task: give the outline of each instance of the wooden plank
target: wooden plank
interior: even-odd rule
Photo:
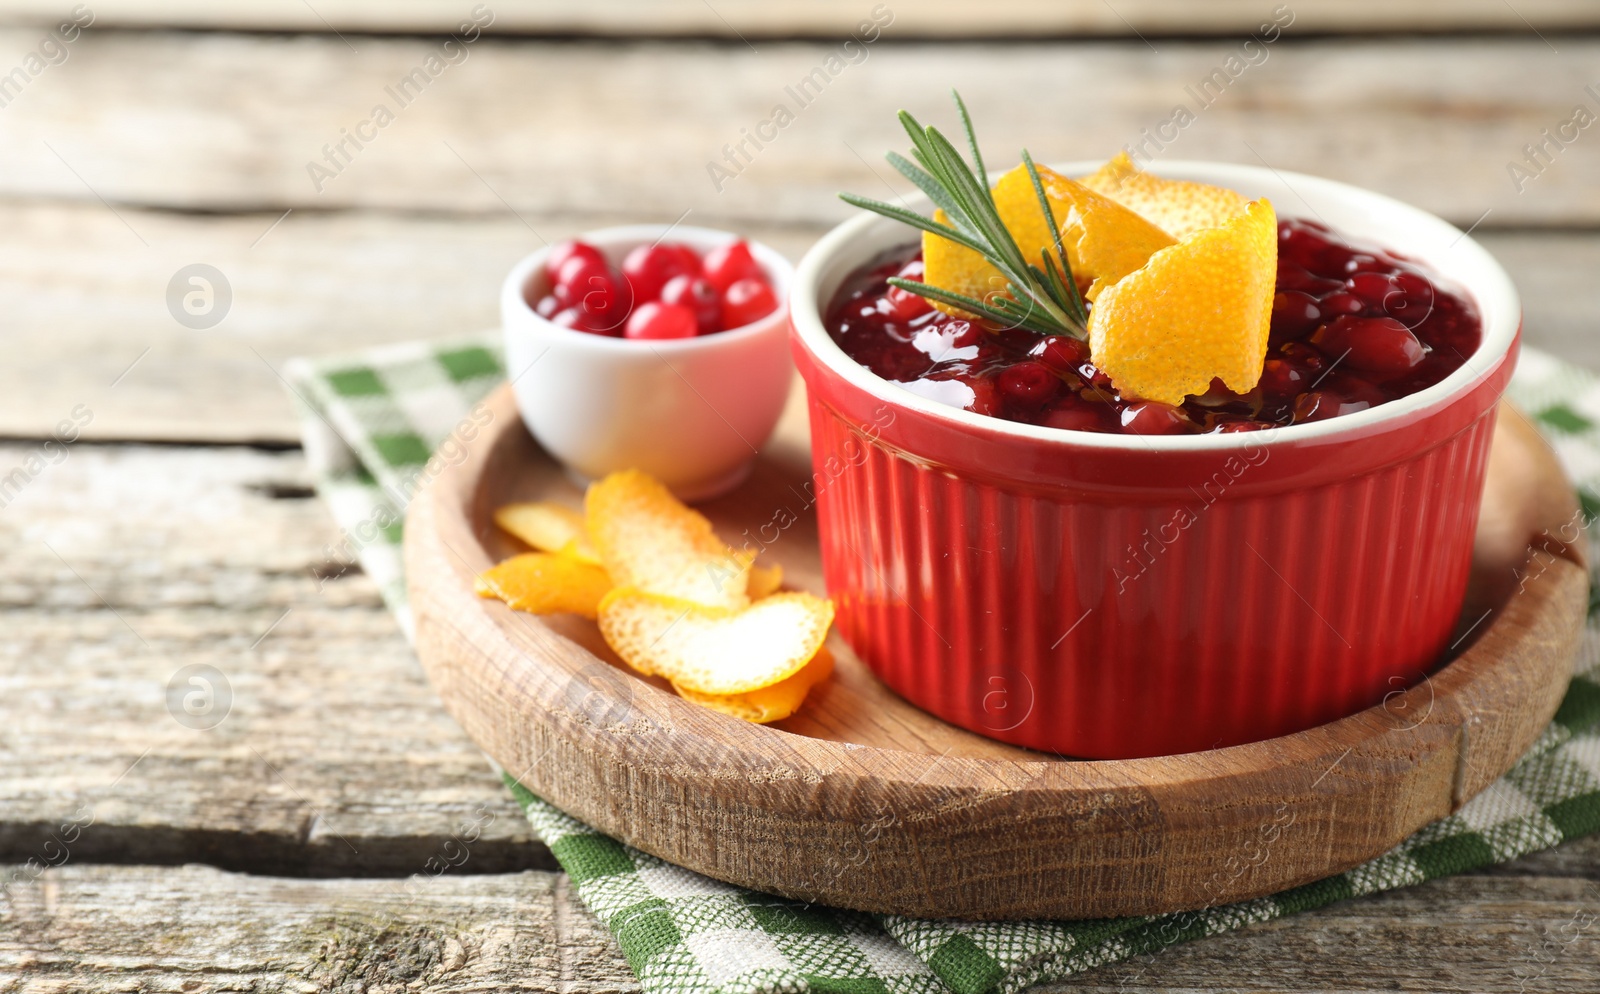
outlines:
[[[1594,333],[1594,317],[1600,313],[1600,282],[1583,275],[1600,272],[1600,238],[1596,234],[1528,231],[1499,233],[1490,231],[1473,234],[1501,261],[1518,287],[1524,310],[1524,342],[1591,369],[1600,369],[1600,336]]]
[[[396,881],[353,880],[307,881],[229,874],[205,867],[113,867],[70,864],[14,883],[0,925],[0,990],[60,994],[102,994],[126,990],[381,991],[561,991],[576,994],[619,994],[639,990],[613,940],[573,897],[560,874],[533,873],[420,880],[409,893]],[[1557,878],[1457,877],[1258,925],[1099,969],[1037,991],[1134,992],[1231,990],[1241,992],[1473,991],[1482,994],[1592,994],[1600,952],[1600,927],[1585,926],[1600,908],[1600,890],[1592,882]]]
[[[1600,187],[1589,182],[1600,146],[1585,130],[1519,191],[1507,168],[1584,103],[1597,114],[1600,102],[1585,92],[1600,56],[1600,40],[1561,39],[1558,57],[1537,37],[1485,40],[1294,41],[1292,31],[1203,107],[1195,88],[1240,48],[1233,40],[1145,43],[882,44],[860,49],[827,84],[813,82],[803,102],[790,93],[838,47],[830,44],[590,43],[479,41],[402,104],[390,91],[438,46],[426,39],[364,38],[353,53],[338,37],[90,32],[72,46],[70,60],[30,80],[0,113],[0,195],[208,211],[362,208],[450,212],[610,214],[712,223],[829,224],[848,215],[836,192],[886,193],[883,152],[906,146],[893,114],[904,106],[943,126],[953,123],[944,90],[958,86],[972,106],[992,162],[1010,161],[1025,144],[1040,161],[1103,157],[1161,131],[1182,103],[1196,116],[1188,127],[1169,126],[1165,158],[1215,159],[1317,173],[1369,186],[1470,225],[1600,224]],[[36,31],[0,31],[0,68],[20,60],[38,41]],[[151,235],[127,233],[129,254],[160,244]],[[750,134],[767,134],[762,148],[732,149]],[[382,101],[395,119],[378,128],[375,110]],[[780,102],[794,120],[778,128]],[[739,173],[714,179],[712,165]]]
[[[295,443],[300,435],[288,394],[274,370],[289,356],[338,352],[386,342],[463,334],[498,325],[497,291],[504,272],[542,241],[509,214],[437,217],[351,212],[293,213],[272,229],[278,215],[200,216],[125,210],[124,215],[151,239],[152,251],[143,251],[115,215],[99,205],[0,203],[0,226],[13,235],[0,242],[0,306],[5,309],[7,362],[0,366],[0,436],[43,438],[80,403],[95,413],[84,434],[89,438]],[[1490,232],[1474,233],[1502,259],[1523,291],[1528,343],[1600,369],[1600,337],[1593,335],[1593,315],[1600,313],[1600,235],[1580,232]],[[221,269],[234,287],[233,309],[217,328],[196,331],[180,325],[167,310],[162,295],[177,268],[203,259]],[[815,225],[742,227],[796,260],[824,229]],[[524,215],[548,240],[621,220],[618,215]],[[662,218],[643,210],[626,220]]]
[[[325,507],[310,496],[299,452],[76,446],[48,453],[41,469],[0,512],[0,590],[8,635],[0,644],[0,698],[8,702],[0,729],[0,860],[52,860],[65,841],[73,859],[169,863],[192,861],[291,875],[410,874],[443,862],[467,873],[553,866],[484,759],[443,711],[369,581],[358,573],[338,574],[348,561]],[[166,688],[180,669],[209,666],[220,724],[180,720],[187,678],[179,678],[175,703]],[[36,446],[5,445],[0,465],[23,467]]]
[[[1600,882],[1600,835],[1587,837],[1559,847],[1530,855],[1511,863],[1489,868],[1482,872],[1492,875],[1523,876],[1555,876],[1579,878]]]
[[[1479,877],[1458,877],[1357,900],[1198,941],[1082,975],[1068,983],[1037,988],[1038,992],[1217,991],[1266,994],[1395,990],[1489,994],[1536,991],[1552,994],[1592,992],[1600,980],[1600,887],[1589,881],[1542,878],[1510,880]]]
[[[928,73],[949,73],[984,111],[991,149],[1039,139],[1038,120],[1073,121],[1034,150],[1057,157],[1112,147],[1163,116],[1197,68],[1226,54],[1224,45],[1163,45],[1159,58],[1139,45],[893,46],[854,68],[718,196],[704,174],[705,158],[731,137],[728,121],[757,121],[775,93],[823,49],[804,45],[765,46],[761,57],[734,46],[485,44],[316,196],[304,162],[427,48],[418,40],[364,39],[357,58],[336,40],[151,34],[84,37],[71,60],[29,84],[0,117],[0,188],[25,200],[0,204],[10,237],[0,251],[0,299],[12,320],[0,392],[0,434],[39,437],[80,402],[95,408],[92,437],[288,442],[298,433],[272,367],[289,355],[472,330],[496,323],[494,289],[511,260],[546,239],[612,221],[676,218],[749,230],[794,256],[844,212],[832,191],[882,189],[876,151],[897,143],[888,115],[897,104],[929,101]],[[1344,175],[1431,205],[1480,230],[1528,289],[1529,340],[1592,364],[1600,355],[1587,324],[1600,291],[1590,278],[1599,252],[1587,234],[1492,233],[1505,223],[1595,224],[1600,190],[1582,182],[1588,145],[1577,144],[1517,196],[1501,162],[1580,93],[1586,41],[1559,60],[1535,41],[1292,45],[1234,85],[1172,148],[1172,154],[1248,158],[1240,134],[1273,163]],[[199,260],[220,267],[237,288],[230,318],[212,330],[185,329],[163,301],[176,269]],[[1008,79],[1059,79],[1025,107],[1002,95]],[[139,209],[138,203],[192,209],[262,208],[256,213],[214,216]],[[0,32],[0,50],[22,55],[34,34]],[[421,213],[340,212],[364,204]],[[107,122],[132,119],[148,124],[127,134]],[[504,101],[503,93],[543,93],[541,101]],[[1322,80],[1351,79],[1330,99]],[[1104,98],[1086,109],[1082,87]],[[148,81],[134,94],[126,78]]]
[[[690,0],[501,0],[486,5],[495,13],[494,31],[526,33],[571,33],[607,36],[684,35],[758,39],[772,37],[843,34],[873,6],[871,0],[809,0],[805,3],[774,4],[751,0],[720,0],[713,8]],[[892,4],[898,30],[921,37],[970,37],[1055,34],[1108,36],[1241,33],[1254,29],[1272,5],[1255,0],[1211,0],[1203,5],[1179,0],[1120,0],[1114,7],[1089,0],[1014,0],[976,5],[959,0],[920,0],[915,4]],[[402,6],[375,0],[321,0],[313,7],[267,0],[236,0],[222,5],[199,0],[100,0],[92,4],[98,26],[171,26],[295,31],[438,32],[452,31],[472,5],[454,0],[415,0]],[[1507,30],[1582,28],[1597,24],[1596,10],[1578,0],[1521,0],[1514,9],[1493,0],[1466,0],[1448,5],[1427,0],[1303,0],[1292,5],[1308,30],[1331,32]],[[50,23],[66,9],[54,0],[12,0],[3,16],[6,23]]]
[[[43,438],[80,403],[94,412],[84,434],[90,438],[292,443],[300,436],[289,393],[276,371],[288,356],[349,350],[379,343],[466,334],[498,325],[498,285],[516,260],[544,243],[595,227],[645,216],[524,216],[537,232],[507,214],[455,218],[349,213],[295,213],[282,220],[274,214],[211,217],[122,210],[153,247],[145,251],[117,216],[99,205],[0,203],[0,222],[11,235],[0,243],[0,307],[4,307],[7,361],[0,369],[0,436]],[[167,286],[179,268],[202,260],[221,269],[234,295],[227,317],[213,329],[192,329],[179,324],[165,304]],[[797,259],[820,229],[748,227],[745,231]]]
[[[11,878],[0,926],[0,990],[83,994],[129,990],[309,992],[426,990],[442,994],[569,991],[597,994],[637,991],[637,984],[609,933],[578,904],[562,874],[546,872],[464,877],[452,875],[401,880],[310,881],[232,874],[201,866],[174,868],[69,865],[37,876],[20,867],[0,867]]]

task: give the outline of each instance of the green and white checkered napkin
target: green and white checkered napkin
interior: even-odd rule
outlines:
[[[1405,886],[1513,858],[1600,830],[1600,626],[1594,606],[1576,677],[1552,725],[1520,764],[1457,813],[1420,831],[1390,852],[1352,871],[1270,897],[1191,913],[1107,920],[974,923],[875,916],[805,904],[738,888],[695,874],[605,837],[508,781],[536,832],[549,845],[590,909],[608,924],[648,994],[755,994],[810,991],[864,994],[952,990],[960,994],[1006,993],[1189,940],[1349,898]],[[495,334],[452,341],[387,347],[352,356],[290,363],[287,378],[304,410],[306,451],[345,540],[410,635],[399,547],[401,510],[428,474],[429,453],[471,418],[473,406],[504,377]],[[1600,512],[1600,384],[1591,374],[1526,349],[1512,387],[1512,398],[1539,423],[1577,483],[1587,518]]]

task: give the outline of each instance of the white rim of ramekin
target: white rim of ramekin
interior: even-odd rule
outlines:
[[[1253,166],[1195,161],[1172,161],[1149,170],[1167,178],[1199,181],[1234,188],[1266,184],[1287,186],[1298,202],[1273,200],[1280,217],[1319,220],[1311,200],[1356,202],[1399,215],[1418,236],[1412,243],[1331,225],[1336,232],[1418,261],[1474,300],[1484,326],[1479,348],[1456,370],[1434,386],[1363,411],[1319,421],[1246,432],[1179,435],[1132,435],[1053,428],[1010,421],[944,405],[895,386],[845,354],[823,325],[818,294],[823,269],[831,259],[876,225],[900,224],[867,211],[834,227],[807,252],[796,269],[790,306],[791,322],[809,354],[836,374],[879,400],[947,422],[1015,438],[1096,448],[1178,452],[1238,449],[1363,434],[1441,407],[1477,386],[1509,352],[1521,324],[1520,299],[1507,273],[1487,251],[1463,232],[1437,216],[1375,192],[1321,177]],[[1455,270],[1430,257],[1425,239],[1441,244],[1463,263]],[[1092,174],[1102,163],[1081,160],[1051,167],[1068,176]],[[928,206],[925,196],[907,200],[913,208]],[[912,228],[902,225],[908,242],[917,236]]]
[[[522,291],[534,274],[541,271],[554,245],[548,245],[527,255],[516,263],[503,281],[501,292],[502,305],[520,309],[545,333],[568,337],[570,344],[592,346],[600,350],[620,350],[632,353],[646,347],[669,353],[686,353],[730,344],[770,331],[772,320],[781,320],[789,306],[789,296],[794,285],[795,270],[785,257],[765,244],[729,231],[699,227],[661,224],[638,224],[591,230],[564,240],[583,241],[601,250],[620,273],[621,258],[611,259],[615,249],[624,254],[633,247],[658,241],[676,241],[688,244],[703,256],[708,249],[741,239],[747,242],[753,257],[768,276],[779,305],[771,314],[741,327],[689,338],[636,340],[575,330],[558,325],[537,313],[527,301]],[[507,334],[517,330],[505,327]]]

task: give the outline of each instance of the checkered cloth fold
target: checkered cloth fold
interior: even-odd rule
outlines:
[[[1575,678],[1555,719],[1537,744],[1510,772],[1453,815],[1423,829],[1391,851],[1347,873],[1258,900],[1165,916],[1086,921],[955,922],[875,916],[794,902],[725,884],[670,864],[604,836],[507,780],[537,834],[548,844],[589,908],[608,924],[648,994],[765,994],[769,992],[838,992],[842,994],[912,994],[950,990],[960,994],[1003,994],[1183,942],[1342,900],[1459,873],[1600,831],[1600,625],[1594,604]],[[401,515],[410,497],[428,478],[429,453],[462,425],[472,423],[474,407],[504,377],[495,334],[452,341],[395,346],[339,358],[293,361],[285,370],[305,421],[305,449],[347,546],[378,586],[409,637],[412,630],[399,554]],[[1586,518],[1600,510],[1600,383],[1590,374],[1533,350],[1525,350],[1510,394],[1538,423],[1577,482]]]

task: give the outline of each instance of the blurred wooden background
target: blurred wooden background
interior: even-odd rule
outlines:
[[[84,438],[0,507],[0,869],[0,990],[634,990],[606,933],[578,907],[474,750],[439,708],[369,583],[355,571],[330,580],[325,550],[338,536],[309,488],[296,422],[276,370],[288,356],[480,330],[497,324],[496,288],[509,265],[543,243],[611,222],[672,221],[744,230],[795,257],[848,211],[835,192],[900,190],[881,153],[904,145],[894,110],[948,123],[948,88],[965,94],[992,162],[1026,145],[1039,160],[1104,157],[1156,127],[1232,54],[1256,58],[1160,156],[1258,163],[1360,183],[1438,212],[1479,238],[1510,267],[1525,297],[1527,342],[1600,367],[1600,128],[1579,127],[1529,168],[1527,149],[1586,109],[1600,119],[1600,4],[1575,0],[1211,0],[890,0],[671,0],[391,2],[376,0],[101,0],[84,4],[10,0],[0,13],[0,475],[31,462],[59,423],[81,406],[92,413]],[[1600,984],[1600,928],[1547,949],[1549,935],[1600,907],[1600,845],[1592,840],[1504,867],[1258,927],[1082,977],[1081,990],[1595,990]],[[874,14],[887,22],[807,107],[719,191],[707,168]],[[168,677],[189,664],[215,665],[234,688],[229,719],[206,732],[179,726],[163,704]],[[168,308],[169,281],[196,262],[217,267],[232,287],[227,317],[210,329],[187,328]],[[399,884],[472,824],[482,828],[468,863],[402,898]],[[307,168],[358,126],[369,136],[331,179]],[[432,54],[445,61],[402,108],[389,91]],[[60,825],[87,812],[94,822],[63,845]],[[365,126],[380,101],[395,112],[382,127]],[[476,17],[482,36],[444,43]],[[1288,21],[1268,44],[1261,25]]]

